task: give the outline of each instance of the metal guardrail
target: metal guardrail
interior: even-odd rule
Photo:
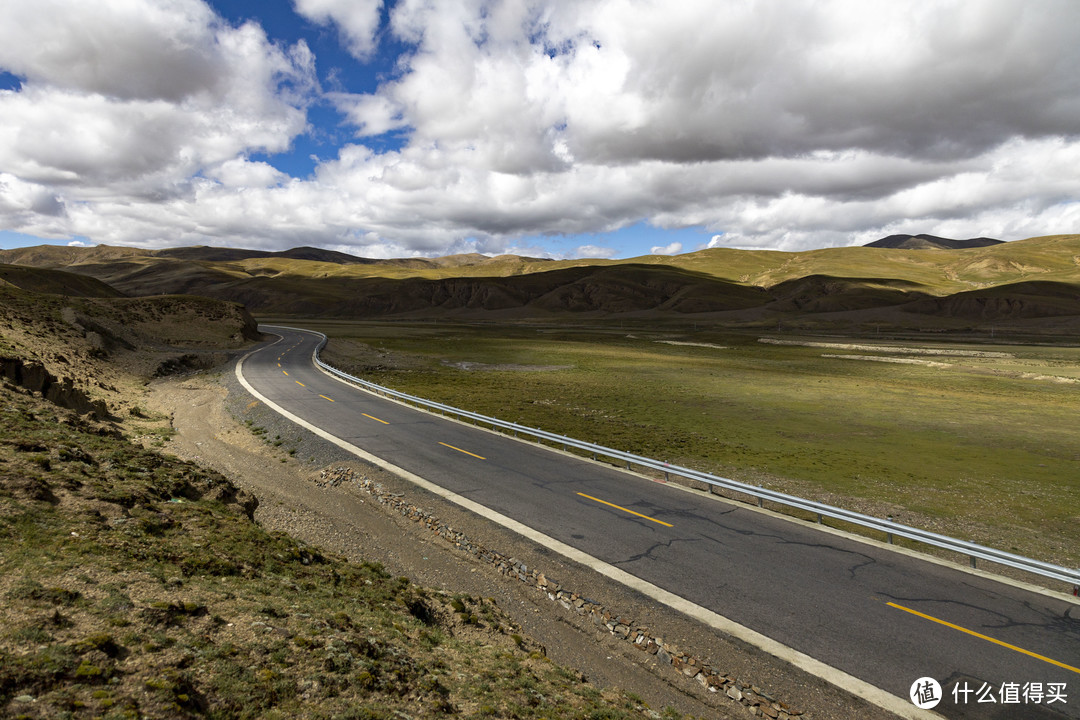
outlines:
[[[323,362],[319,356],[328,341],[327,336],[316,331],[280,326],[274,326],[318,335],[322,339],[314,352],[314,360],[318,366],[339,377],[380,395],[468,420],[511,432],[516,436],[525,435],[563,446],[564,450],[571,447],[591,453],[594,460],[601,456],[625,462],[628,470],[634,465],[689,479],[755,498],[759,507],[766,501],[816,514],[819,523],[826,517],[885,533],[891,544],[894,535],[968,556],[973,568],[977,558],[1056,580],[1080,586],[1080,569],[1073,569],[1029,558],[852,511],[755,486],[649,458],[467,411],[390,389],[348,374]]]

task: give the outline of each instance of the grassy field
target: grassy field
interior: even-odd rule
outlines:
[[[372,563],[348,563],[279,533],[268,533],[248,517],[254,505],[225,478],[192,464],[137,447],[43,401],[0,385],[0,672],[0,716],[15,718],[310,718],[314,720],[391,720],[404,717],[631,718],[645,716],[638,699],[586,684],[579,673],[552,663],[491,600],[418,587]]]
[[[1060,563],[1076,565],[1080,559],[1080,485],[1076,476],[1080,439],[1074,427],[1080,408],[1080,348],[1021,345],[961,345],[889,341],[865,342],[779,336],[785,344],[764,343],[759,335],[494,326],[335,323],[318,326],[333,338],[323,357],[372,381],[470,410],[832,503]]]

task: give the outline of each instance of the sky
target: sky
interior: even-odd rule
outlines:
[[[151,248],[204,245],[280,250],[307,244],[369,257],[435,256],[471,252],[565,258],[618,258],[728,247],[793,251],[864,244],[897,233],[1012,239],[1080,231],[1080,2],[1065,0],[105,0],[0,0],[0,248],[40,244],[126,245]]]

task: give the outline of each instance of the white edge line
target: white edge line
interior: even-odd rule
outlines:
[[[605,576],[641,593],[717,630],[741,640],[830,683],[872,704],[908,720],[923,720],[943,717],[938,714],[920,709],[911,703],[843,671],[831,666],[666,590],[641,579],[536,530],[369,453],[311,424],[274,403],[255,390],[242,375],[242,367],[245,360],[257,351],[252,351],[238,361],[235,370],[236,378],[247,391],[277,413],[359,458],[397,475],[428,491],[498,524]]]

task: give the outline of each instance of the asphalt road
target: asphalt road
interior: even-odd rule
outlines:
[[[915,679],[931,676],[941,684],[944,698],[934,712],[954,718],[1080,718],[1080,605],[710,498],[420,412],[341,383],[313,366],[316,335],[276,329],[283,339],[258,349],[243,362],[243,376],[259,394],[304,420],[383,459],[625,571],[905,700]]]

